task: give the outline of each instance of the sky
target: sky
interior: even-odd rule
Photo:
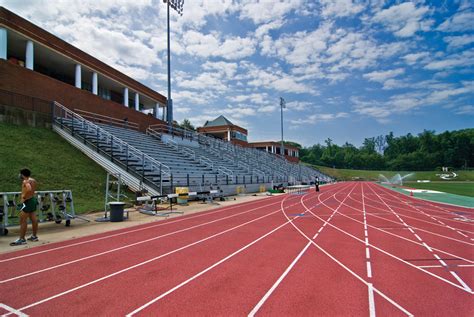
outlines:
[[[349,142],[359,147],[365,138],[392,132],[396,135],[417,134],[426,129],[441,132],[474,127],[474,2],[461,0],[434,1],[268,0],[185,0],[183,16],[171,12],[171,41],[172,97],[174,104],[174,118],[181,122],[185,117],[198,127],[222,114],[234,123],[248,129],[250,141],[280,140],[280,97],[285,98],[284,123],[284,139],[309,146],[330,138],[337,144]],[[167,92],[166,7],[162,0],[56,0],[0,0],[1,5],[166,96]]]

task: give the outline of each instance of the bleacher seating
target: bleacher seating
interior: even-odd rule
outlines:
[[[293,164],[278,156],[251,148],[242,147],[190,131],[175,128],[170,132],[164,127],[150,127],[146,134],[124,126],[118,126],[102,122],[94,123],[64,108],[61,116],[55,117],[55,123],[68,129],[71,135],[81,139],[84,143],[97,148],[98,151],[144,180],[159,185],[160,192],[170,191],[177,186],[185,186],[198,189],[204,186],[267,183],[273,182],[278,183],[297,183],[304,182],[309,183],[317,177],[322,181],[330,181],[328,177],[320,172],[302,164]]]

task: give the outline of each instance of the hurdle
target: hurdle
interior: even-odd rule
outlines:
[[[38,203],[38,207],[39,211],[38,216],[39,223],[50,221],[54,221],[58,225],[65,219],[65,226],[69,227],[72,219],[80,219],[89,223],[89,220],[83,217],[77,216],[75,213],[73,198],[71,190],[49,190],[47,191],[36,191],[35,193]],[[8,231],[7,227],[10,226],[11,218],[16,218],[16,208],[20,203],[21,192],[0,192],[0,218],[1,223],[0,230],[0,235],[6,235]]]
[[[169,217],[170,214],[177,213],[182,214],[185,213],[177,210],[173,210],[174,203],[172,199],[176,199],[181,196],[197,197],[200,200],[202,200],[206,203],[211,204],[215,204],[213,200],[218,197],[222,194],[222,190],[210,190],[208,191],[192,192],[177,194],[171,194],[151,196],[147,196],[137,197],[137,202],[146,204],[146,208],[140,208],[138,212],[148,215],[154,216]],[[168,201],[170,205],[166,208],[158,208],[159,203],[164,201]]]
[[[286,192],[291,195],[301,195],[305,194],[306,191],[310,189],[310,185],[294,185],[286,187]]]

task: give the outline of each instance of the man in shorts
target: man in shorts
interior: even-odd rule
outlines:
[[[38,227],[38,221],[35,213],[38,204],[37,200],[35,196],[36,184],[36,180],[30,177],[31,173],[30,169],[22,169],[19,176],[22,181],[21,203],[16,207],[20,211],[19,215],[20,219],[20,237],[15,241],[9,244],[12,246],[23,245],[27,243],[25,237],[27,229],[27,223],[28,217],[31,221],[33,234],[27,239],[30,241],[38,241],[37,233]]]

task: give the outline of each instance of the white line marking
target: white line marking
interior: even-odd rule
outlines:
[[[19,317],[28,317],[28,315],[24,313],[19,310],[13,308],[5,304],[1,303],[0,304],[0,308],[4,308],[2,309],[9,311],[10,314],[12,314],[12,313],[18,316]],[[2,317],[7,315],[8,314],[3,314]]]
[[[112,238],[118,236],[124,235],[158,227],[185,221],[191,219],[202,217],[224,211],[243,206],[239,205],[230,206],[217,209],[218,210],[213,210],[196,215],[183,218],[179,218],[173,221],[162,222],[158,224],[147,226],[132,230],[129,230],[115,234],[112,234],[101,237],[62,246],[40,251],[26,254],[10,258],[0,260],[0,263],[11,261],[23,258],[46,253],[63,249],[80,245],[93,242]],[[267,207],[275,204],[279,204],[281,202],[279,201],[272,203],[268,204],[255,208],[257,209]],[[251,202],[247,202],[241,203],[246,206],[262,201],[255,201]],[[123,230],[122,228],[117,230]],[[269,200],[273,198],[268,198]]]
[[[434,251],[430,248],[432,247],[430,247],[424,242],[421,243],[431,252],[432,252]]]
[[[15,280],[48,271],[68,265],[72,264],[107,254],[125,249],[131,247],[163,238],[184,232],[203,226],[223,220],[225,220],[237,216],[248,213],[255,210],[260,209],[258,207],[239,213],[231,215],[193,226],[165,234],[141,241],[129,244],[116,248],[77,259],[43,269],[31,272],[21,275],[0,281],[0,284],[2,284]]]
[[[369,306],[369,316],[371,317],[375,317],[376,315],[375,307],[374,294],[373,294],[374,292],[372,283],[368,283],[368,288]]]
[[[309,247],[310,245],[311,247],[311,242],[308,242],[307,244],[293,261],[287,268],[284,272],[277,280],[273,285],[266,293],[252,310],[248,315],[250,317],[254,316],[261,307],[266,301],[269,297],[279,285],[288,274],[294,266],[299,260]]]
[[[369,242],[367,236],[365,239],[365,245],[368,246],[369,246]]]
[[[367,275],[369,278],[373,278],[372,277],[371,262],[369,261],[365,262],[367,263]]]
[[[420,241],[424,241],[415,233],[414,236]]]
[[[320,227],[320,230],[319,228],[318,233],[320,233],[323,229],[323,227]]]
[[[408,227],[408,230],[413,234],[415,234],[414,230],[410,227]]]
[[[472,291],[470,287],[453,271],[450,271],[450,272],[459,282],[467,291],[472,293]]]
[[[266,215],[252,220],[232,228],[230,228],[215,234],[186,245],[145,261],[136,264],[102,277],[91,281],[68,290],[49,297],[26,306],[21,308],[20,310],[24,310],[41,304],[51,300],[73,292],[83,288],[97,283],[112,277],[136,268],[178,252],[211,239],[238,228],[266,217],[281,212],[279,210]]]
[[[456,230],[456,232],[460,234],[465,237],[469,237],[468,236],[461,232]]]
[[[368,247],[366,247],[366,258],[369,259],[370,259],[370,251]]]
[[[160,295],[126,315],[127,317],[132,316],[142,310],[168,295],[199,277],[231,258],[245,250],[275,232],[288,224],[294,220],[291,219],[255,240],[234,252],[222,259],[186,280],[165,292]]]

